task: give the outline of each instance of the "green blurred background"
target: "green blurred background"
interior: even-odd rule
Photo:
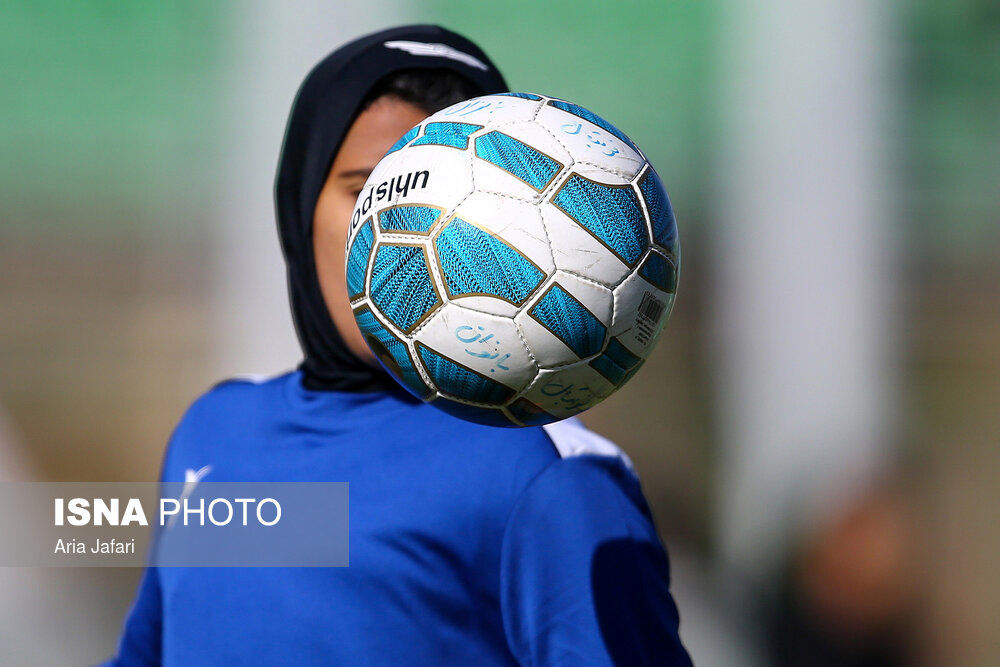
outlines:
[[[437,22],[470,36],[500,65],[512,87],[570,98],[609,118],[645,149],[670,191],[684,243],[684,273],[675,313],[653,358],[630,385],[584,417],[590,426],[616,440],[636,462],[673,563],[683,634],[698,664],[1000,664],[1000,585],[992,572],[1000,536],[996,519],[1000,471],[1000,6],[994,1],[807,2],[465,2],[454,0],[347,2],[15,2],[0,11],[0,479],[154,480],[167,436],[189,402],[217,380],[241,372],[276,373],[297,361],[270,202],[273,170],[291,96],[311,64],[351,36],[405,22]],[[729,360],[742,358],[740,319],[727,320],[727,299],[764,298],[728,266],[733,252],[760,255],[762,268],[800,250],[806,258],[828,239],[808,204],[860,201],[859,239],[873,239],[880,251],[845,260],[823,280],[833,285],[860,274],[861,293],[891,287],[857,326],[875,332],[877,354],[857,386],[878,385],[873,416],[857,415],[857,433],[878,433],[862,449],[863,470],[816,509],[762,532],[759,543],[741,548],[739,498],[729,493],[754,442],[740,440],[743,409],[756,405],[753,393],[731,383]],[[0,571],[0,663],[85,664],[110,653],[139,573],[132,571]],[[769,155],[766,129],[782,140],[775,162],[815,149],[821,160],[796,165],[807,176],[798,228],[785,246],[755,243],[755,212],[783,206],[778,167],[754,156]],[[875,169],[871,180],[824,174],[824,133],[839,134],[845,127],[808,123],[813,106],[863,128],[847,147]],[[769,455],[762,479],[823,476],[781,451]],[[828,331],[844,326],[836,305],[815,315]],[[808,487],[779,496],[782,506],[811,503]],[[739,217],[744,186],[767,201]],[[824,386],[808,389],[816,414],[823,415]],[[786,104],[802,127],[773,118]],[[796,39],[812,30],[838,39]],[[749,172],[768,187],[739,184]]]

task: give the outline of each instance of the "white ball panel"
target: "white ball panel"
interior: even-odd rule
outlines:
[[[540,193],[525,182],[493,164],[481,159],[475,159],[472,163],[472,170],[475,187],[478,192],[497,193],[497,196],[506,196],[510,198],[517,198],[526,202],[535,203],[540,199]]]
[[[614,291],[614,316],[612,321],[611,332],[631,351],[645,360],[666,324],[676,295],[667,293],[655,287],[636,272],[625,279]]]
[[[536,120],[552,132],[565,145],[576,160],[593,163],[634,177],[645,163],[644,158],[627,144],[612,134],[592,123],[575,115],[546,104],[537,115]]]
[[[477,124],[485,126],[520,120],[529,120],[534,117],[540,102],[516,97],[499,95],[487,95],[458,103],[439,111],[430,117],[427,122],[448,121]]]
[[[592,234],[551,203],[546,202],[539,207],[549,236],[553,240],[552,253],[556,268],[579,274],[606,285],[616,285],[629,271],[628,266],[623,262]]]
[[[522,394],[523,398],[559,419],[572,416],[592,407],[614,392],[615,388],[585,362],[577,365],[555,370],[542,370],[530,388]]]
[[[523,336],[534,356],[543,366],[551,368],[566,365],[579,360],[571,349],[544,327],[525,310],[517,315],[515,321],[519,326]]]
[[[591,180],[599,183],[617,186],[626,185],[630,184],[634,178],[634,174],[630,175],[610,167],[581,162],[576,164],[573,171]]]
[[[551,158],[559,162],[565,167],[571,166],[574,158],[569,149],[556,133],[549,128],[543,126],[538,123],[522,121],[503,125],[498,130],[545,154]]]
[[[491,296],[480,296],[464,296],[450,300],[451,302],[464,308],[490,315],[513,318],[518,310],[517,306],[507,301]]]
[[[400,151],[390,170],[382,174],[373,173],[366,184],[366,188],[376,188],[373,197],[376,210],[399,204],[428,204],[444,210],[446,214],[468,196],[473,190],[471,171],[469,167],[470,153],[454,148],[436,145],[420,145],[406,148]],[[379,200],[377,188],[383,183],[393,184],[392,195]],[[362,192],[361,201],[362,206],[367,193]],[[409,188],[406,181],[409,175],[410,179]]]
[[[469,310],[453,303],[447,305],[415,335],[414,339],[460,364],[516,390],[522,390],[536,376],[537,369],[522,341],[512,320]]]

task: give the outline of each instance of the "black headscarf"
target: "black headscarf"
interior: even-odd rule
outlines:
[[[325,304],[316,272],[312,235],[315,206],[335,156],[366,95],[379,80],[401,69],[450,69],[481,89],[482,94],[508,90],[500,73],[480,48],[460,35],[437,26],[419,25],[390,29],[357,39],[334,51],[313,68],[301,85],[290,114],[275,184],[276,213],[282,247],[287,265],[290,298],[296,329],[305,357],[301,365],[305,385],[312,389],[348,391],[373,391],[396,385],[388,375],[365,364],[352,354],[338,333]]]

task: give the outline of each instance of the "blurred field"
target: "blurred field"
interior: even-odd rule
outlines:
[[[206,387],[205,362],[207,353],[205,292],[204,251],[197,247],[149,248],[140,243],[89,244],[53,238],[6,239],[0,252],[0,333],[3,373],[0,382],[2,400],[21,436],[30,444],[31,461],[53,480],[92,480],[157,479],[160,454],[171,429],[188,402]]]

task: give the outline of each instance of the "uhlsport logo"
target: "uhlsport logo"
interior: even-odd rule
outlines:
[[[362,219],[367,215],[374,205],[386,201],[405,198],[411,190],[422,189],[426,188],[429,180],[429,171],[421,170],[395,176],[369,188],[367,194],[355,209],[351,221],[351,234],[355,231]]]

